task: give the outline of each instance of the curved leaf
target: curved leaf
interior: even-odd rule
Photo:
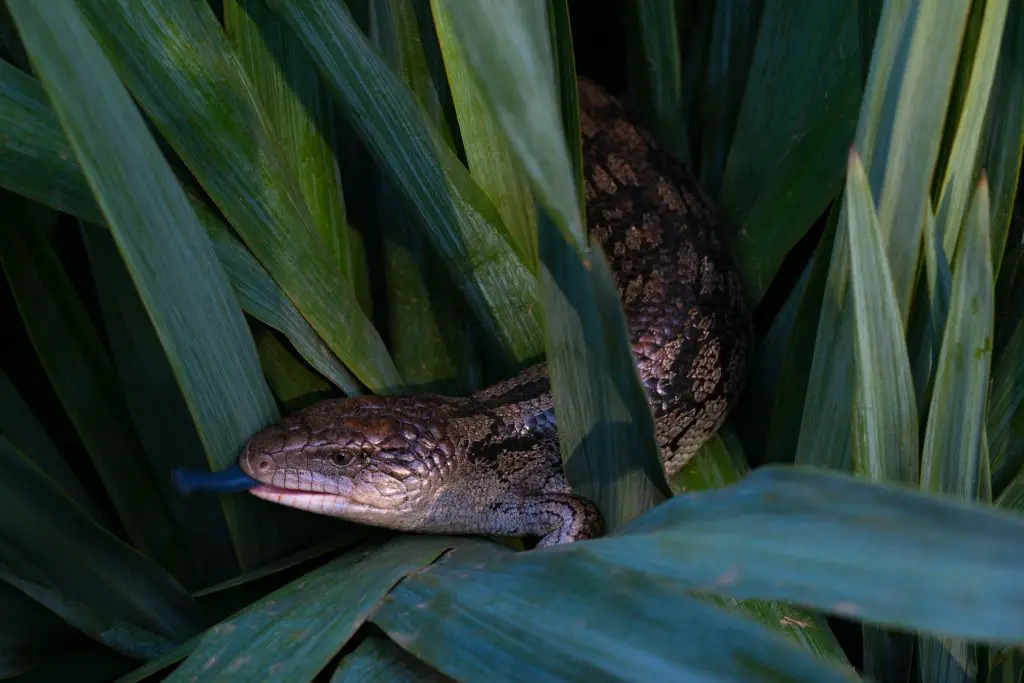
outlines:
[[[856,412],[854,418],[854,472],[873,480],[891,481],[915,485],[919,482],[918,426],[913,380],[896,295],[865,172],[856,153],[851,151],[845,198],[850,257],[850,275],[854,305],[856,368]]]
[[[203,627],[197,606],[181,586],[160,567],[95,524],[57,485],[6,440],[0,435],[0,460],[4,472],[6,513],[0,516],[0,576],[94,639],[130,656],[150,658],[191,636]]]
[[[363,238],[347,221],[338,165],[333,152],[338,143],[333,102],[320,80],[302,44],[286,25],[268,8],[263,0],[227,0],[223,6],[223,20],[226,33],[259,99],[282,155],[309,208],[309,214],[324,247],[366,314],[371,315],[370,292]]]
[[[427,120],[411,92],[386,65],[357,26],[344,4],[325,0],[297,3],[268,0],[268,4],[285,19],[305,45],[324,80],[332,89],[349,122],[406,200],[414,207],[433,246],[486,333],[497,342],[498,350],[519,363],[538,356],[544,346],[536,281],[522,257],[516,250],[495,208],[433,126]]]
[[[900,485],[875,483],[833,471],[772,465],[761,467],[736,484],[723,489],[675,497],[614,532],[612,536],[534,551],[519,561],[541,563],[548,554],[579,554],[579,566],[596,558],[622,567],[684,582],[697,592],[742,599],[780,600],[875,625],[993,643],[1015,644],[1024,640],[1024,585],[1018,580],[1024,568],[1024,546],[1012,541],[1024,535],[1024,517],[942,495],[926,493]]]
[[[575,557],[539,552],[512,554],[485,547],[452,550],[444,559],[401,582],[371,618],[399,645],[456,680],[551,681],[638,680],[780,681],[858,681],[852,669],[819,659],[787,639],[736,615],[689,595],[688,586],[626,567],[614,567],[593,557],[581,562]]]
[[[400,579],[430,563],[455,543],[445,537],[406,537],[393,540],[377,548],[370,546],[362,550],[348,553],[278,590],[207,631],[190,657],[166,680],[170,683],[181,681],[230,680],[246,681],[267,676],[281,680],[311,680],[331,659],[369,616],[378,602]]]
[[[854,132],[861,91],[857,12],[856,3],[840,2],[806,6],[786,0],[765,1],[750,68],[724,170],[720,198],[722,209],[732,231],[732,250],[751,301],[756,304],[768,288],[786,256],[810,228],[842,188],[845,155]]]
[[[43,5],[26,0],[7,3],[105,216],[125,264],[144,304],[189,408],[210,464],[214,469],[234,461],[245,440],[278,417],[276,407],[261,374],[254,343],[207,236],[148,130],[142,117],[83,22],[73,0],[57,0]],[[294,541],[279,521],[283,516],[248,497],[221,498],[243,569],[272,558]],[[132,507],[134,515],[153,507],[151,500]]]
[[[304,196],[254,91],[205,0],[186,0],[170,3],[153,0],[81,0],[76,3],[99,42],[138,103],[189,168],[251,250],[326,343],[363,383],[376,392],[386,393],[400,389],[401,381],[378,333],[359,304],[315,226]]]
[[[471,66],[480,90],[538,200],[548,213],[564,238],[582,259],[587,241],[581,207],[577,204],[572,162],[566,150],[564,123],[560,114],[558,77],[554,68],[548,10],[546,0],[522,0],[512,3],[502,0],[478,0],[474,2],[447,2],[446,13],[459,43],[460,53]]]

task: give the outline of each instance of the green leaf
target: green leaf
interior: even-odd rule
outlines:
[[[107,526],[107,520],[60,453],[57,447],[20,395],[17,389],[6,374],[0,369],[0,433],[42,470],[60,487],[62,491],[100,525]]]
[[[775,317],[767,333],[757,346],[745,389],[731,417],[751,462],[792,462],[796,452],[819,319],[840,212],[840,204],[834,203],[822,236],[800,278],[787,298],[782,309]]]
[[[567,242],[583,259],[587,242],[581,209],[576,199],[572,161],[565,147],[565,130],[559,107],[558,76],[554,68],[548,10],[546,0],[525,0],[515,3],[498,0],[479,0],[475,2],[447,2],[446,14],[460,47],[460,54],[470,66],[481,93],[536,196]]]
[[[992,231],[993,261],[996,272],[1001,274],[1002,259],[1007,242],[1024,150],[1024,9],[1020,3],[1012,2],[1008,11],[994,84],[991,94],[980,162],[987,173],[991,190],[993,225]]]
[[[102,215],[93,198],[91,190],[82,173],[74,152],[61,132],[60,123],[38,80],[0,59],[0,186],[44,204],[91,221],[102,221]]]
[[[299,184],[255,92],[234,55],[219,24],[204,0],[168,3],[157,0],[84,0],[76,2],[94,34],[136,100],[203,186],[243,240],[325,342],[365,385],[375,392],[392,392],[401,388],[401,380],[379,336],[343,278],[336,259],[320,237]]]
[[[324,0],[295,3],[267,0],[271,7],[280,14],[300,37],[341,106],[348,121],[406,200],[414,207],[427,236],[486,333],[495,341],[497,350],[519,363],[536,357],[544,348],[536,281],[522,255],[517,253],[496,209],[424,114],[410,91],[384,63],[342,4]]]
[[[850,664],[824,617],[779,601],[739,600],[714,597],[716,604],[729,608],[762,624],[794,640],[822,657],[846,665]],[[669,482],[675,495],[725,488],[738,482],[750,472],[742,447],[734,431],[727,424],[707,441],[690,462]]]
[[[1001,491],[1011,478],[1024,464],[1024,320],[1020,320],[1016,331],[999,356],[992,371],[992,384],[990,390],[986,423],[991,459],[993,491]]]
[[[456,680],[550,681],[627,680],[798,681],[858,681],[852,669],[821,660],[780,635],[690,595],[687,585],[593,559],[580,562],[574,557],[544,551],[513,554],[490,548],[460,548],[399,584],[371,618],[400,646]],[[586,552],[588,541],[570,544]]]
[[[677,9],[674,0],[661,1],[632,3],[626,7],[627,24],[632,34],[628,46],[628,61],[630,68],[629,88],[631,97],[647,127],[665,148],[688,167],[693,168],[686,112],[683,104],[681,55],[676,13]]]
[[[587,264],[583,264],[542,212],[539,238],[543,267],[542,280],[547,318],[548,366],[558,424],[558,439],[566,475],[575,492],[595,503],[601,512],[607,529],[613,529],[670,496],[656,439],[653,416],[633,356],[625,320],[609,266],[599,246],[592,246]]]
[[[874,60],[867,90],[899,83],[883,100],[865,99],[873,109],[862,109],[857,136],[857,149],[862,154],[877,206],[880,226],[886,243],[897,298],[904,323],[908,317],[920,250],[921,233],[929,200],[929,189],[941,142],[943,121],[958,64],[957,59],[971,4],[970,0],[956,0],[917,8],[913,2],[903,0],[884,7],[877,41],[885,43],[881,51],[876,43],[877,64]],[[893,62],[886,61],[887,51],[892,49]],[[877,103],[882,105],[882,110],[873,110]]]
[[[113,365],[75,287],[48,240],[48,230],[36,223],[27,200],[5,193],[2,199],[12,223],[0,231],[0,261],[27,331],[47,377],[78,434],[131,542],[134,546],[179,577],[188,577],[192,570],[179,551],[184,541],[173,515],[161,495],[159,482],[142,457],[143,449],[120,389]]]
[[[402,199],[401,194],[384,174],[377,172],[375,197],[378,226],[382,234],[388,296],[389,341],[396,364],[406,382],[413,390],[464,396],[479,388],[480,361],[473,347],[469,320],[463,319],[464,307],[447,293],[451,291],[450,279],[430,249],[425,236],[415,225],[416,218]],[[413,6],[404,0],[388,0],[371,6],[378,47],[390,66],[400,75],[425,111],[432,112],[432,123],[450,138],[426,59]]]
[[[965,232],[954,263],[950,306],[937,367],[925,439],[923,445],[921,487],[974,500],[978,490],[979,464],[991,360],[993,317],[993,277],[991,259],[989,194],[984,178],[976,190],[964,228]]]
[[[732,249],[751,302],[760,301],[787,255],[842,189],[845,157],[856,126],[857,110],[861,92],[857,12],[856,3],[824,3],[810,7],[783,0],[768,0],[764,5],[756,45],[724,171],[720,200],[723,213],[733,231]]]
[[[756,37],[765,3],[760,0],[717,0],[712,6],[703,8],[703,12],[712,14],[706,61],[698,99],[701,123],[700,128],[701,145],[699,171],[704,186],[713,197],[720,194],[726,164],[757,41]]]
[[[519,252],[526,255],[531,268],[535,270],[538,262],[537,245],[537,221],[535,203],[528,183],[513,155],[476,79],[455,34],[448,8],[451,0],[431,0],[435,29],[437,34],[469,169],[472,177],[492,200]]]
[[[961,0],[919,7],[910,0],[893,0],[884,6],[860,113],[854,148],[862,159],[877,206],[878,219],[904,326],[908,317],[912,291],[917,276],[921,233],[928,204],[928,189],[942,134],[942,121],[957,64],[958,49],[969,2]],[[798,463],[845,468],[850,459],[854,391],[853,386],[854,327],[852,292],[848,290],[849,244],[845,231],[839,231],[833,249],[804,407],[796,457]],[[845,225],[847,207],[844,199],[838,223]],[[935,41],[935,35],[945,36],[944,41]]]
[[[202,628],[198,608],[183,588],[160,567],[100,527],[23,454],[17,451],[5,437],[0,436],[0,460],[4,473],[6,514],[0,517],[0,577],[94,639],[130,656],[150,658],[191,636]],[[23,17],[16,8],[13,12],[20,22]]]
[[[939,195],[936,227],[948,258],[955,253],[962,223],[967,212],[972,188],[976,186],[979,170],[979,151],[986,122],[986,116],[995,77],[1010,0],[988,0],[984,5],[984,14],[970,71],[969,79]]]
[[[1010,541],[1024,533],[1024,516],[899,485],[870,482],[846,473],[775,465],[762,467],[728,488],[672,498],[616,531],[613,536],[525,553],[517,562],[540,564],[553,555],[578,555],[573,567],[600,560],[658,577],[683,582],[696,592],[740,599],[779,600],[874,625],[994,643],[1019,643],[1024,636],[1024,621],[1020,618],[1024,597],[1024,585],[1018,580],[1024,565],[1024,547]]]
[[[176,379],[146,310],[109,230],[94,225],[83,225],[81,232],[97,294],[118,383],[142,448],[130,456],[141,463],[148,462],[150,471],[160,474],[156,482],[160,501],[172,514],[182,541],[167,550],[185,557],[194,578],[186,584],[191,588],[223,580],[239,571],[239,563],[220,502],[215,496],[184,498],[173,486],[169,468],[177,465],[201,470],[208,467],[202,444],[182,394],[174,390]]]
[[[371,313],[370,291],[363,237],[347,222],[339,169],[334,153],[338,142],[333,101],[320,80],[302,44],[287,26],[268,8],[263,0],[227,0],[223,7],[225,32],[258,97],[283,159],[306,201],[313,224],[332,261],[367,316]]]
[[[330,680],[331,683],[443,683],[449,679],[398,647],[387,637],[371,634],[364,639],[354,650],[343,658]]]
[[[909,323],[909,342],[916,350],[913,360],[919,423],[926,423],[942,341],[948,315],[952,275],[936,226],[935,216],[930,208],[926,211],[923,250],[924,254],[926,287],[921,287],[915,298]]]
[[[1023,466],[1003,490],[995,501],[995,504],[1000,507],[1024,513],[1024,468]]]
[[[253,331],[261,366],[269,386],[286,413],[290,413],[323,399],[331,397],[332,392],[330,384],[299,361],[273,332],[264,328]]]
[[[11,132],[0,136],[0,185],[50,206],[70,213],[88,222],[101,223],[103,218],[56,116],[40,83],[0,61],[0,131]],[[257,260],[207,207],[197,193],[189,196],[194,209],[214,241],[215,250],[244,310],[263,322],[286,334],[308,362],[348,394],[362,393],[358,383],[318,336]],[[82,189],[65,202],[61,189],[64,185]]]
[[[15,677],[35,668],[48,657],[50,653],[74,632],[56,616],[15,588],[4,582],[0,582],[0,611],[4,616],[0,626],[0,681]]]
[[[855,327],[856,393],[854,424],[854,472],[871,480],[896,482],[915,485],[919,482],[918,424],[913,381],[897,300],[872,198],[864,170],[856,153],[851,151],[845,196],[850,258],[850,279],[852,283]]]
[[[215,251],[243,309],[250,315],[287,336],[297,350],[310,365],[348,395],[364,394],[363,388],[320,338],[295,306],[254,256],[208,208],[193,197],[193,206],[200,221],[207,231]]]
[[[310,680],[325,667],[367,618],[383,596],[402,578],[432,562],[456,542],[444,537],[405,537],[395,539],[377,548],[370,546],[360,551],[350,552],[282,588],[211,629],[203,636],[194,653],[168,678],[167,682],[209,680],[251,680],[267,675],[280,680]]]
[[[122,257],[150,317],[195,423],[211,468],[220,468],[234,461],[246,439],[279,417],[272,397],[260,373],[254,344],[207,236],[148,131],[139,112],[85,26],[72,0],[60,0],[44,5],[18,0],[7,4],[104,213]],[[280,525],[281,514],[250,497],[221,497],[242,568],[249,568],[285,552],[294,532]],[[155,508],[148,492],[142,501],[131,506],[133,516]],[[140,484],[132,479],[131,489],[138,492]]]

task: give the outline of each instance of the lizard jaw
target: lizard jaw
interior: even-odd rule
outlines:
[[[373,512],[375,508],[355,502],[344,496],[335,494],[284,488],[265,484],[261,484],[249,490],[252,495],[263,500],[309,512],[323,515],[351,519],[355,521]]]

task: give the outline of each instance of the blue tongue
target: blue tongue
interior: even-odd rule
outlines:
[[[187,496],[193,491],[206,491],[216,493],[229,493],[248,490],[260,484],[259,482],[245,474],[237,463],[230,467],[220,471],[212,472],[199,471],[176,468],[172,475],[176,487],[181,494]]]

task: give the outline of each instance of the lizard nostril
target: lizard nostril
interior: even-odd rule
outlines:
[[[268,456],[265,455],[258,458],[256,464],[256,470],[261,473],[266,473],[272,468],[273,464],[272,459]]]

